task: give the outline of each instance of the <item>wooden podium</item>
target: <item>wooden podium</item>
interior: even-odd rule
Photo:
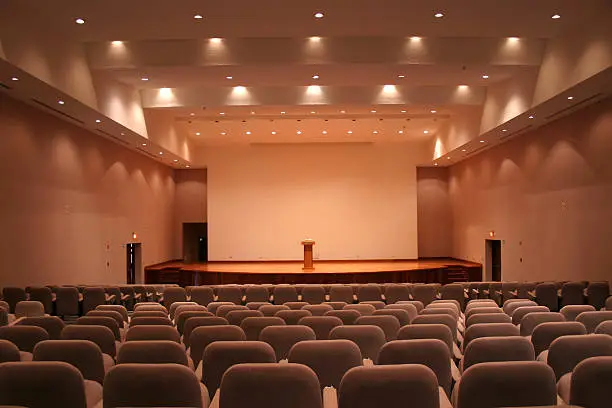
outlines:
[[[313,260],[313,247],[315,243],[315,241],[310,239],[305,240],[300,243],[304,246],[304,262],[303,271],[314,271]]]

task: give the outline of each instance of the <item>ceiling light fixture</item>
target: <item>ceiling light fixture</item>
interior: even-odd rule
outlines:
[[[78,18],[74,21],[78,24],[81,25],[85,23],[85,20],[81,18]]]
[[[58,104],[63,105],[66,103],[62,100],[58,100]]]
[[[424,130],[423,132],[424,134],[428,134],[430,132],[428,130]]]
[[[159,155],[163,155],[163,151],[162,153],[160,150]]]
[[[196,136],[200,136],[202,134],[200,132],[196,132],[195,134]]]
[[[404,133],[403,130],[398,131],[399,134],[403,134]]]
[[[487,74],[481,76],[483,77],[481,78],[485,79],[489,79],[489,75],[485,75]]]
[[[178,159],[174,159],[173,162],[176,163],[178,162]]]
[[[191,112],[193,113],[190,113],[190,116],[195,116],[195,113]]]
[[[437,113],[437,110],[431,110],[430,112],[433,114]]]
[[[460,151],[465,152],[466,152],[466,149],[463,149]]]
[[[19,81],[19,78],[15,77],[12,77],[11,80],[14,81]]]
[[[190,168],[190,165],[187,165],[184,167],[189,168]]]
[[[398,78],[402,79],[405,78],[405,75],[400,75],[402,74],[398,75]]]
[[[418,36],[413,36],[409,38],[413,41],[420,41],[422,38]]]
[[[247,135],[251,135],[251,132],[250,131],[246,131],[246,132]]]
[[[378,111],[374,110],[369,111],[372,113],[376,113]]]
[[[249,112],[252,114],[250,115],[255,115],[255,112],[253,111]]]
[[[221,38],[211,38],[210,41],[211,43],[215,44],[219,44],[223,41],[222,40]]]
[[[374,129],[373,134],[378,134],[378,132],[379,131],[375,130]]]
[[[297,133],[298,135],[302,134],[302,131],[298,130]]]
[[[438,13],[434,14],[434,17],[438,18],[442,18],[444,15],[444,14],[440,12],[436,12]]]
[[[142,76],[141,81],[147,81],[150,79],[147,77],[143,77]]]
[[[485,143],[485,141],[483,140],[478,141],[481,143]]]
[[[447,160],[450,160],[452,158],[449,156],[448,155]]]
[[[113,41],[110,43],[114,46],[119,46],[123,44],[123,42],[121,41]]]
[[[271,133],[272,135],[276,135],[276,131],[272,131]]]
[[[534,119],[534,115],[531,115],[527,118],[530,119]]]
[[[405,110],[401,110],[401,113],[405,113],[408,111]]]
[[[147,144],[146,143],[142,143],[142,146],[147,146]]]
[[[313,36],[309,37],[309,40],[315,42],[319,42],[321,38],[322,37],[316,36]]]
[[[101,120],[100,119],[96,119],[95,122],[97,123],[101,123]]]
[[[221,135],[226,135],[226,132],[221,132]]]
[[[229,80],[233,79],[233,76],[226,76],[225,78]]]
[[[323,129],[322,134],[327,134],[327,132],[328,131],[324,130]]]
[[[351,134],[354,133],[350,130],[346,132],[349,134]]]
[[[502,132],[507,132],[507,129],[502,129]]]
[[[554,15],[550,17],[553,19],[559,19],[562,17],[558,14],[554,14]]]
[[[572,100],[575,98],[572,96],[568,96],[567,98],[568,100]]]
[[[284,111],[279,112],[283,115],[287,113]]]
[[[434,166],[438,166],[438,163],[434,163]]]
[[[343,114],[347,112],[345,110],[341,110],[341,111],[339,112]]]
[[[320,77],[320,76],[316,74],[312,76],[312,79],[318,80]]]
[[[225,115],[225,112],[220,112],[219,115]]]
[[[321,12],[318,12],[314,14],[314,17],[318,19],[325,17],[323,16],[325,15]]]
[[[199,20],[203,19],[203,16],[199,14],[195,14],[193,18],[197,20]]]

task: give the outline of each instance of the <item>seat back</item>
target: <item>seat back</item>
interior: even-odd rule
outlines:
[[[174,327],[161,325],[139,325],[131,327],[127,330],[125,340],[126,342],[139,341],[171,341],[176,343],[180,343],[180,336],[178,332]]]
[[[326,340],[329,338],[329,334],[332,329],[343,324],[339,318],[331,316],[308,316],[300,319],[298,322],[299,325],[304,325],[310,327],[315,333],[317,340]]]
[[[53,295],[52,290],[48,287],[42,286],[44,287],[31,287],[29,290],[29,297],[30,301],[37,301],[43,304],[44,309],[44,313],[48,314],[52,314],[53,310]]]
[[[412,287],[412,295],[414,299],[422,302],[425,307],[434,300],[436,299],[437,294],[439,285],[431,284],[417,284]]]
[[[546,322],[540,324],[536,327],[534,329],[531,336],[531,341],[534,347],[536,357],[543,351],[548,349],[553,340],[559,337],[567,335],[582,335],[587,334],[585,326],[578,322]]]
[[[119,328],[123,328],[125,323],[124,319],[123,321],[123,316],[119,312],[111,310],[92,310],[88,312],[87,312],[86,316],[94,316],[109,317],[115,320],[116,321]]]
[[[297,325],[299,320],[304,317],[313,316],[311,312],[307,310],[278,310],[274,316],[283,319],[287,325]]]
[[[349,304],[343,307],[343,310],[354,310],[358,311],[361,315],[362,316],[366,316],[373,315],[374,311],[376,311],[375,307],[369,304],[363,303],[359,303],[361,304]]]
[[[213,316],[208,317],[193,317],[189,319],[185,322],[183,334],[183,342],[186,347],[190,347],[190,338],[192,333],[197,327],[206,326],[210,326],[229,325],[229,322],[224,318]]]
[[[610,295],[610,288],[608,282],[590,282],[587,287],[587,303],[593,306],[597,310],[602,309],[605,305],[606,300]]]
[[[411,320],[409,313],[407,311],[400,309],[379,309],[374,312],[373,316],[391,316],[395,317],[398,321],[401,327],[410,324]]]
[[[30,317],[41,317],[45,315],[44,307],[42,303],[37,301],[19,301],[15,307],[15,318]]]
[[[344,302],[348,304],[353,303],[353,296],[354,296],[352,288],[348,286],[342,285],[331,285],[329,292],[330,301],[335,302]]]
[[[191,332],[190,341],[190,355],[196,367],[202,359],[204,351],[208,345],[216,341],[246,341],[246,336],[244,332],[240,327],[232,325],[220,325],[218,326],[201,326],[197,327]]]
[[[270,297],[269,291],[266,287],[260,286],[248,286],[245,290],[245,302],[268,302]]]
[[[77,368],[85,379],[98,382],[102,385],[105,375],[103,358],[101,349],[93,342],[86,340],[48,340],[37,343],[33,351],[33,361],[63,361]]]
[[[606,334],[612,336],[612,320],[608,320],[608,321],[601,322],[596,328],[594,333],[597,334]]]
[[[241,287],[230,285],[232,286],[221,286],[217,288],[218,302],[229,302],[238,305],[242,303],[243,292]]]
[[[523,306],[514,310],[511,316],[512,318],[512,323],[516,325],[520,324],[523,317],[529,313],[540,312],[550,312],[548,308],[544,306]]]
[[[465,293],[464,288],[462,284],[455,283],[453,284],[449,284],[443,285],[440,291],[441,298],[447,300],[454,300],[459,303],[460,311],[464,309],[465,297]]]
[[[343,323],[343,325],[353,325],[356,321],[362,315],[358,311],[354,310],[330,310],[325,312],[324,316],[331,316],[339,318]]]
[[[274,305],[270,304],[266,304],[268,305],[263,305],[258,308],[258,311],[262,313],[264,317],[273,317],[276,313],[277,312],[283,310],[291,310],[288,306],[275,304]]]
[[[520,336],[519,328],[510,323],[488,323],[484,324],[474,324],[465,330],[463,348],[466,349],[471,341],[477,338],[486,337],[495,337],[516,336]]]
[[[559,311],[559,302],[557,288],[555,284],[551,283],[542,283],[537,285],[535,291],[537,304],[548,307],[552,311]]]
[[[83,315],[92,310],[95,310],[97,306],[102,305],[106,303],[106,295],[104,287],[85,287],[83,290],[83,300],[82,304],[83,310]]]
[[[311,312],[312,316],[324,316],[326,312],[334,310],[332,306],[331,305],[323,304],[317,304],[313,305],[307,305],[302,307],[302,310],[306,310],[310,312]]]
[[[410,290],[408,286],[404,284],[389,284],[385,286],[385,291],[384,293],[387,304],[394,304],[399,301],[405,301],[410,300]]]
[[[191,300],[196,303],[200,305],[206,306],[210,303],[214,301],[214,292],[212,288],[203,286],[200,286],[191,288]]]
[[[585,303],[584,294],[585,285],[581,282],[567,282],[562,285],[561,291],[560,308],[568,305],[581,305]]]
[[[77,287],[58,287],[56,293],[56,314],[60,316],[79,315],[79,293]]]
[[[591,311],[596,311],[594,307],[590,305],[568,305],[561,308],[560,313],[564,316],[566,321],[575,321],[577,316],[582,312]]]
[[[0,364],[6,362],[16,362],[21,361],[21,357],[19,348],[11,342],[7,340],[0,339]]]
[[[457,336],[457,320],[452,317],[453,316],[442,314],[435,315],[419,315],[413,319],[412,324],[443,324],[449,327],[453,336],[453,340],[456,340]]]
[[[264,314],[258,310],[252,310],[234,310],[229,312],[225,317],[229,324],[239,326],[245,318],[250,317],[264,317]]]
[[[332,329],[329,335],[329,340],[350,340],[358,346],[363,359],[369,359],[376,363],[377,363],[379,354],[381,348],[386,342],[385,333],[380,327],[373,325],[353,325],[351,326],[339,326]]]
[[[322,304],[325,300],[325,289],[320,285],[308,285],[303,288],[301,293],[302,297],[302,301],[306,302],[310,304]]]
[[[581,362],[574,368],[571,380],[570,393],[570,402],[568,403],[590,408],[602,408],[609,407],[611,402],[612,394],[610,387],[612,383],[612,357],[593,357],[586,359]]]
[[[566,321],[562,314],[555,312],[532,312],[527,314],[522,318],[520,328],[520,334],[523,336],[527,336],[531,335],[535,327],[543,323],[550,322],[562,322]]]
[[[294,302],[299,300],[297,291],[295,287],[291,286],[280,285],[273,288],[273,296],[274,304],[281,305],[287,302]]]
[[[85,325],[68,325],[62,330],[61,337],[62,340],[85,340],[90,341],[96,344],[104,354],[106,354],[114,358],[116,355],[116,350],[115,337],[111,330],[107,326]]]
[[[474,324],[495,323],[512,323],[512,318],[504,313],[484,313],[480,314],[472,314],[466,321],[465,328],[469,327]]]
[[[65,324],[59,317],[55,316],[42,316],[40,317],[26,317],[20,320],[16,323],[17,325],[30,326],[37,326],[42,328],[46,330],[49,335],[49,339],[54,340],[59,340],[61,335],[62,330],[65,326]]]
[[[166,309],[170,310],[171,305],[176,302],[183,302],[187,301],[187,298],[185,289],[181,287],[165,287],[163,291],[163,304],[166,308]]]
[[[89,325],[106,326],[112,331],[116,341],[120,341],[121,339],[119,327],[115,319],[109,317],[103,316],[84,316],[76,319],[76,324],[81,325]]]
[[[533,345],[527,338],[518,336],[511,336],[509,337],[485,337],[474,339],[467,347],[464,352],[464,357],[462,361],[462,370],[466,370],[473,365],[480,363],[491,362],[514,361],[531,361],[535,360],[535,354]]]
[[[124,343],[117,354],[117,364],[133,363],[146,364],[178,364],[187,366],[188,362],[185,350],[182,345],[174,341],[160,340],[154,340],[150,341],[132,341]]]
[[[286,325],[284,320],[278,317],[248,317],[243,320],[240,327],[242,328],[246,336],[247,340],[254,341],[259,340],[259,335],[262,329],[269,326],[282,325]]]
[[[503,311],[507,314],[512,317],[515,310],[519,308],[524,307],[539,306],[536,302],[528,300],[516,300],[518,301],[509,302],[505,303],[503,307]]]
[[[548,355],[548,363],[553,369],[558,381],[564,374],[572,371],[577,364],[586,358],[598,356],[612,356],[612,337],[605,335],[593,334],[588,336],[582,335],[568,335],[556,338],[550,345]]]
[[[119,313],[121,315],[124,322],[127,323],[129,319],[127,310],[124,306],[120,305],[97,305],[96,310],[110,311],[114,311]]]
[[[264,328],[261,332],[259,337],[260,341],[265,342],[271,345],[275,352],[276,360],[279,361],[288,357],[289,351],[293,345],[301,341],[316,340],[316,336],[314,331],[310,327],[298,325],[293,326],[269,326]]]
[[[582,323],[586,328],[588,333],[594,333],[595,329],[601,322],[605,321],[612,320],[612,310],[608,310],[604,311],[600,311],[582,312],[576,317],[576,321]]]
[[[4,287],[2,290],[2,297],[4,301],[8,303],[9,307],[9,313],[15,313],[15,308],[18,302],[27,300],[27,295],[25,289],[18,287]]]
[[[453,350],[453,337],[449,327],[443,324],[421,324],[419,325],[410,325],[402,327],[399,331],[397,336],[398,340],[434,339],[444,342],[452,356]]]
[[[367,284],[365,285],[359,285],[357,289],[357,298],[359,302],[370,301],[381,301],[382,297],[382,291],[380,285],[376,284]]]

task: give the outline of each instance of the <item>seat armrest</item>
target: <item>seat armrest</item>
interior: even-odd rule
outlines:
[[[337,390],[333,387],[325,387],[323,390],[323,408],[338,408]]]
[[[211,408],[219,408],[219,397],[220,391],[221,390],[217,389],[213,398],[208,407]],[[208,396],[208,393],[207,394]]]
[[[452,378],[455,383],[458,383],[461,377],[461,373],[459,369],[453,360],[454,359],[450,359],[450,363],[451,373]]]
[[[440,405],[439,403],[440,408],[453,408],[448,397],[446,393],[442,387],[438,387],[439,389],[439,397]]]

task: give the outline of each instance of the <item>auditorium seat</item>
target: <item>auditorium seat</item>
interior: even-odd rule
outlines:
[[[163,325],[138,325],[129,328],[126,333],[125,342],[140,341],[152,341],[157,340],[172,341],[180,344],[180,336],[178,332],[174,327]]]
[[[504,313],[483,313],[481,314],[472,314],[467,320],[466,318],[465,327],[466,329],[474,324],[485,323],[512,323],[512,318]]]
[[[521,321],[520,328],[520,332],[521,336],[529,336],[533,333],[534,328],[541,324],[548,322],[562,322],[566,321],[562,314],[555,312],[532,312],[525,315]]]
[[[45,312],[44,307],[42,303],[37,301],[18,301],[15,307],[15,317],[18,319],[24,317],[40,317],[45,316]]]
[[[520,325],[523,317],[530,313],[546,313],[551,311],[547,307],[543,306],[522,306],[517,308],[511,313],[512,323],[516,325]]]
[[[297,302],[286,302],[282,305],[289,307],[292,310],[300,310],[305,306],[311,304],[303,301],[299,301]]]
[[[201,367],[199,367],[204,351],[208,345],[216,341],[246,341],[246,336],[240,327],[231,325],[224,325],[220,326],[200,326],[195,328],[191,333],[190,342],[189,353],[194,365],[201,374]]]
[[[212,399],[221,384],[222,377],[227,370],[234,365],[248,363],[276,363],[276,357],[274,351],[270,345],[264,342],[258,341],[215,341],[207,346],[204,350],[202,358],[202,382],[206,387]]]
[[[329,300],[332,302],[344,302],[348,304],[351,304],[355,301],[353,291],[351,287],[343,285],[331,285],[329,292]]]
[[[374,306],[367,304],[361,303],[363,304],[349,304],[343,307],[343,310],[355,310],[359,312],[361,316],[368,316],[373,314],[376,309]]]
[[[259,311],[266,317],[270,317],[274,316],[276,312],[283,310],[289,310],[291,309],[287,306],[282,304],[269,304],[258,307],[258,311]]]
[[[220,398],[223,408],[241,408],[245,407],[256,408],[323,408],[319,382],[315,373],[306,366],[297,364],[241,364],[230,367],[224,375],[220,390]]]
[[[594,307],[590,305],[568,305],[561,308],[560,313],[565,317],[566,321],[575,321],[577,316],[581,313],[587,311],[597,311]]]
[[[453,300],[458,302],[459,309],[460,313],[464,308],[465,302],[465,293],[463,285],[457,283],[453,284],[449,284],[442,286],[440,291],[441,299],[446,300]]]
[[[85,315],[91,317],[107,317],[111,318],[115,320],[120,330],[125,327],[125,322],[122,315],[118,312],[110,310],[91,310]]]
[[[21,361],[21,356],[19,348],[14,344],[8,340],[0,339],[0,364],[6,362],[16,362]]]
[[[384,309],[391,309],[391,310],[395,309],[404,310],[408,315],[409,322],[412,322],[414,318],[418,315],[418,310],[416,306],[412,304],[388,304],[390,305],[386,305]]]
[[[263,328],[269,326],[282,325],[286,325],[285,321],[278,317],[248,317],[243,320],[240,327],[242,328],[245,333],[247,340],[254,341],[258,341],[260,332]]]
[[[188,359],[185,350],[182,345],[174,341],[162,340],[144,340],[140,341],[130,341],[122,345],[117,355],[117,364],[135,363],[142,364],[179,364],[189,367]]]
[[[338,326],[332,329],[329,335],[329,340],[350,340],[358,346],[363,360],[369,359],[372,363],[376,364],[378,359],[378,355],[381,347],[386,343],[385,333],[380,327],[373,325],[355,325],[351,326]]]
[[[466,315],[469,310],[473,308],[486,307],[499,307],[493,300],[489,299],[479,298],[481,299],[470,300],[466,306],[465,311]]]
[[[122,317],[124,322],[126,323],[129,321],[129,317],[127,309],[124,306],[120,305],[100,305],[96,307],[96,310],[106,310],[115,311],[121,314]]]
[[[121,305],[122,304],[122,294],[119,286],[105,286],[104,289],[107,295],[108,303],[113,304]],[[81,294],[84,288],[79,288],[79,292],[80,290]]]
[[[46,340],[37,344],[33,352],[33,361],[59,361],[67,363],[78,369],[84,379],[84,386],[86,397],[88,407],[93,407],[102,400],[102,386],[105,374],[105,371],[102,352],[96,344],[87,340]]]
[[[431,304],[424,309],[420,313],[420,315],[447,315],[451,316],[455,320],[459,319],[459,312],[453,307],[431,307],[430,308]]]
[[[465,313],[465,317],[466,321],[472,316],[479,314],[505,313],[504,312],[501,308],[500,308],[496,306],[489,306],[487,303],[487,306],[478,307],[474,307],[467,309]]]
[[[242,288],[234,285],[229,285],[227,286],[221,286],[217,288],[217,302],[229,302],[238,305],[242,304],[243,298],[243,292]]]
[[[437,299],[433,301],[427,306],[428,308],[443,307],[441,308],[448,307],[452,307],[456,309],[458,314],[462,314],[463,309],[461,305],[457,300],[451,299]]]
[[[507,300],[519,298],[518,297],[518,292],[519,282],[502,282],[501,293],[504,304]]]
[[[596,328],[594,333],[597,334],[606,334],[612,336],[612,320],[608,320],[600,323]]]
[[[15,308],[18,302],[27,300],[27,296],[26,292],[23,288],[17,287],[4,287],[2,290],[2,297],[4,301],[8,303],[9,307],[9,313],[14,314],[15,312]]]
[[[472,340],[465,350],[464,356],[459,367],[462,372],[475,364],[489,362],[516,361],[535,361],[535,352],[532,344],[527,338],[516,336],[508,337],[483,337]]]
[[[209,317],[193,317],[189,319],[185,322],[183,336],[183,343],[186,347],[190,347],[190,337],[192,333],[197,327],[210,326],[229,325],[229,322],[224,318],[213,316]]]
[[[325,298],[325,289],[320,285],[307,285],[302,289],[301,293],[301,297],[302,301],[306,302],[306,303],[314,305],[323,303],[326,299]]]
[[[593,333],[599,324],[604,321],[612,320],[612,310],[605,311],[584,312],[577,316],[575,320],[581,323],[586,327],[588,333]]]
[[[201,306],[194,302],[188,301],[174,301],[168,308],[169,316],[171,320],[174,320],[178,308],[182,306],[194,306],[200,308]]]
[[[465,332],[463,344],[463,350],[466,349],[471,341],[477,338],[486,337],[495,337],[516,336],[520,336],[519,328],[510,323],[486,323],[484,324],[474,324],[467,328]]]
[[[583,335],[587,334],[583,324],[576,322],[544,322],[535,327],[531,336],[531,341],[534,347],[535,354],[538,361],[547,362],[548,349],[551,343],[557,338],[567,335]]]
[[[518,284],[518,297],[519,299],[523,299],[534,300],[535,298],[535,289],[537,284],[533,282],[523,282]]]
[[[259,340],[268,343],[274,349],[277,361],[287,359],[289,352],[293,345],[301,341],[305,341],[316,340],[316,333],[309,327],[301,325],[295,325],[293,326],[269,326],[264,328],[260,333]]]
[[[132,318],[135,314],[150,312],[162,313],[165,316],[169,316],[169,314],[166,308],[162,305],[157,303],[155,304],[145,303],[147,304],[138,304],[136,305],[132,314]]]
[[[391,284],[387,284],[383,285],[384,289],[384,294],[387,304],[393,304],[399,301],[405,301],[410,300],[410,291],[409,287],[405,284],[397,284],[393,283]]]
[[[567,282],[563,284],[561,289],[560,304],[560,308],[568,305],[580,305],[584,304],[584,295],[585,287],[582,282]]]
[[[573,369],[570,391],[569,403],[575,405],[587,408],[606,408],[610,407],[612,399],[612,390],[610,386],[612,383],[612,357],[607,356],[586,358]]]
[[[176,305],[180,302],[175,302],[171,308],[174,309],[173,320],[176,322],[180,314],[184,312],[194,311],[199,312],[204,311],[208,312],[208,311],[207,307],[197,304],[189,303],[191,304],[181,304],[176,307],[173,306]]]
[[[449,327],[443,324],[421,324],[419,325],[411,325],[403,326],[398,332],[397,339],[400,340],[433,339],[437,339],[445,343],[448,348],[450,353],[453,354],[453,345],[454,343],[451,331]]]
[[[19,348],[22,361],[32,361],[32,351],[37,343],[45,340],[49,340],[49,333],[44,329],[37,326],[23,326],[15,325],[13,326],[8,326],[0,327],[0,338],[11,342]]]
[[[105,291],[103,287],[87,287],[83,289],[82,314],[87,314],[90,310],[95,310],[97,306],[105,304],[107,300]]]
[[[307,305],[302,307],[302,310],[307,310],[311,312],[312,316],[324,316],[326,312],[334,310],[332,306],[325,304],[316,304],[312,305]]]
[[[521,307],[524,307],[539,306],[536,302],[528,300],[521,300],[519,301],[515,301],[506,303],[503,307],[503,312],[507,314],[512,317],[515,310]]]
[[[217,302],[211,302],[207,307],[208,311],[216,315],[218,308],[225,305],[236,305],[236,303],[225,301],[221,301]]]
[[[43,304],[44,309],[44,313],[51,315],[53,312],[53,293],[49,287],[42,286],[40,287],[31,287],[28,292],[30,302],[31,301],[37,301]]]
[[[131,319],[143,317],[153,317],[168,318],[169,316],[167,312],[160,310],[147,310],[139,309],[139,310],[132,313],[131,318]]]
[[[301,318],[298,322],[298,325],[302,325],[310,327],[315,333],[317,340],[328,340],[330,331],[335,327],[344,325],[343,324],[342,320],[336,317],[332,316],[309,316]]]
[[[17,406],[32,408],[46,408],[50,406],[66,408],[88,408],[83,376],[75,367],[64,362],[8,362],[0,365],[0,405]]]
[[[176,302],[183,302],[187,301],[187,297],[185,289],[180,287],[165,287],[163,291],[163,304],[170,312],[171,305]]]
[[[54,340],[59,340],[60,338],[62,329],[65,327],[65,323],[61,319],[56,316],[41,316],[39,317],[27,317],[23,318],[16,323],[16,325],[29,326],[37,326],[42,328],[46,330],[49,335],[49,339]]]
[[[608,282],[590,282],[586,288],[587,296],[587,303],[593,306],[597,310],[601,310],[605,305],[606,300],[610,295],[610,287]]]
[[[335,310],[343,310],[344,308],[348,303],[343,301],[327,301],[323,303],[329,305]]]
[[[275,317],[279,317],[283,319],[287,325],[297,325],[300,319],[308,316],[312,316],[311,312],[307,310],[278,310],[274,315]]]
[[[554,374],[550,367],[536,361],[518,362],[495,362],[476,364],[465,371],[461,378],[461,386],[458,387],[456,408],[485,408],[500,407],[541,406],[556,405],[557,399]]]
[[[247,302],[246,305],[247,308],[251,310],[257,310],[262,306],[271,304],[268,302]],[[301,304],[300,307],[302,306]],[[300,303],[299,301],[298,303]]]
[[[578,363],[590,357],[603,356],[612,356],[612,337],[604,335],[590,334],[592,335],[570,335],[557,338],[550,345],[547,360],[548,365],[553,369],[557,380],[557,387],[559,396],[567,403],[569,402],[570,394],[572,372]]]
[[[419,313],[423,310],[425,306],[424,306],[423,302],[416,300],[410,300],[406,301],[399,301],[395,304],[399,305],[403,305],[407,304],[412,305],[416,308]]]
[[[400,328],[400,324],[398,319],[394,316],[390,315],[375,315],[370,316],[362,316],[358,318],[355,322],[356,325],[373,325],[377,326],[381,328],[385,334],[386,341],[391,341],[397,339],[397,334]]]
[[[206,306],[215,300],[214,296],[214,292],[212,288],[203,286],[197,286],[192,288],[190,296],[191,301],[195,302],[200,305]]]
[[[251,285],[246,287],[245,292],[245,302],[269,302],[270,298],[270,295],[267,288],[262,286]]]
[[[95,343],[100,349],[102,353],[104,368],[106,373],[115,363],[116,351],[116,344],[114,336],[111,330],[104,326],[100,326],[68,325],[62,330],[61,337],[62,340],[86,340]]]
[[[442,314],[435,314],[431,315],[419,315],[413,319],[412,324],[443,324],[449,327],[453,336],[454,341],[457,342],[457,320],[450,315]]]
[[[249,310],[233,310],[227,313],[225,317],[229,324],[237,326],[240,326],[243,320],[248,317],[264,317],[264,315],[261,311],[257,310],[253,310],[247,309]]]
[[[382,301],[378,300],[380,301],[363,301],[358,303],[360,304],[364,304],[373,306],[376,310],[382,309],[384,308],[386,304]]]
[[[103,402],[105,408],[132,407],[201,407],[206,408],[209,404],[208,392],[198,381],[193,371],[186,367],[178,364],[121,364],[114,367],[107,373],[104,384]]]
[[[381,309],[374,312],[373,316],[394,316],[398,320],[400,327],[410,324],[411,319],[409,314],[407,311],[400,309]]]
[[[192,318],[203,317],[211,317],[215,316],[210,312],[201,310],[199,311],[186,311],[182,312],[175,317],[176,327],[179,332],[179,334],[183,335],[185,324],[188,320]]]
[[[358,302],[373,301],[382,301],[382,291],[380,285],[376,284],[366,284],[364,285],[359,285],[357,289],[357,298]]]
[[[425,307],[430,303],[437,298],[439,285],[435,284],[416,284],[412,287],[412,291],[411,291],[413,299],[422,302]]]
[[[77,287],[58,287],[56,293],[56,315],[64,318],[64,319],[68,316],[79,316],[79,293]]]
[[[546,306],[552,311],[558,311],[559,309],[558,305],[559,305],[558,291],[557,286],[553,283],[541,283],[536,286],[535,293],[535,300],[538,305]]]
[[[0,307],[0,327],[5,326],[7,326],[9,323],[9,317],[8,308]]]
[[[130,320],[129,328],[140,325],[160,325],[173,326],[172,321],[167,317],[158,317],[149,316],[145,317],[135,317]]]
[[[294,302],[299,301],[297,290],[294,286],[286,285],[278,285],[273,288],[273,303],[276,305],[282,305],[287,302]]]

